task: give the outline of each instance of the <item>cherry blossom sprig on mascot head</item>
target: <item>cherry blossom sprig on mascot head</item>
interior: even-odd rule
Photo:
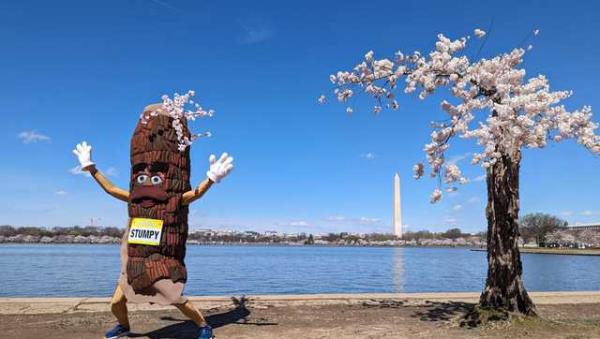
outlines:
[[[470,36],[452,40],[439,33],[434,50],[426,55],[416,51],[408,55],[398,51],[393,59],[375,59],[373,51],[366,53],[364,60],[349,71],[340,71],[330,77],[337,100],[346,103],[356,92],[361,91],[374,98],[378,104],[373,106],[373,112],[379,113],[383,107],[397,110],[399,105],[394,92],[400,85],[400,81],[404,80],[404,93],[409,94],[418,91],[419,98],[423,100],[440,87],[447,87],[454,98],[453,102],[443,100],[439,106],[449,115],[446,121],[432,123],[431,142],[425,145],[424,149],[430,169],[430,176],[440,178],[440,182],[448,186],[447,190],[456,190],[455,183],[463,184],[468,181],[456,164],[444,161],[451,137],[474,139],[484,148],[482,152],[473,154],[471,164],[479,164],[484,168],[489,168],[505,154],[510,155],[522,148],[543,148],[549,140],[560,141],[566,138],[572,138],[596,154],[600,154],[600,137],[594,133],[599,124],[591,122],[592,112],[589,106],[570,112],[559,102],[573,95],[571,91],[551,91],[546,76],[540,75],[525,80],[525,70],[519,67],[526,52],[522,47],[489,59],[469,60],[464,51]],[[420,163],[413,167],[414,177],[418,179],[424,175],[424,165]],[[432,193],[430,202],[437,202],[443,197],[439,186]],[[486,109],[490,114],[475,125],[475,114]],[[486,32],[477,28],[473,34],[479,38],[485,37]],[[320,96],[318,101],[325,104],[326,96]],[[532,35],[538,35],[539,30],[534,30]],[[347,112],[352,112],[352,107],[347,107]]]
[[[172,100],[168,95],[164,95],[161,97],[163,101],[162,108],[167,112],[169,116],[173,118],[172,127],[175,129],[179,143],[178,147],[180,151],[184,151],[189,146],[193,143],[193,141],[201,137],[211,137],[211,132],[206,132],[198,134],[194,134],[189,138],[183,134],[183,126],[181,120],[193,121],[197,118],[206,117],[211,117],[215,114],[213,110],[206,110],[191,99],[195,95],[195,91],[190,90],[185,94],[181,95],[177,93],[174,94]],[[147,116],[143,114],[140,118],[143,123],[147,123]],[[150,116],[155,116],[159,114],[155,111],[151,112]],[[194,107],[190,109],[185,106],[190,107]]]

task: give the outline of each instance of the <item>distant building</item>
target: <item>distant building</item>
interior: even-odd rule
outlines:
[[[403,234],[402,225],[401,200],[400,189],[400,178],[397,172],[394,177],[393,192],[394,190],[393,213],[393,227],[394,227],[393,231],[395,236],[401,239]]]
[[[566,227],[570,230],[576,231],[589,230],[600,231],[600,222],[594,222],[596,223],[576,224],[574,224]]]

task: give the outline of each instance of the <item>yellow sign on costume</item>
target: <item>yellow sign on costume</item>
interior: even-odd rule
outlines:
[[[163,224],[163,220],[144,218],[133,218],[130,226],[128,238],[128,244],[136,244],[156,246],[160,244],[161,237]]]

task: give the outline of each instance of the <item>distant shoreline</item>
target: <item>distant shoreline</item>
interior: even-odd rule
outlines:
[[[453,228],[443,232],[432,232],[425,230],[414,232],[405,232],[401,238],[389,233],[353,233],[347,232],[314,234],[305,232],[295,233],[282,233],[275,230],[260,232],[250,230],[242,231],[203,229],[188,230],[187,243],[191,245],[252,245],[263,246],[274,245],[297,246],[311,245],[330,246],[394,247],[451,247],[476,248],[485,246],[483,234],[473,234],[463,233],[459,228]],[[0,244],[4,243],[81,244],[120,244],[124,235],[125,229],[110,226],[106,227],[100,226],[46,227],[1,225],[0,230]]]
[[[254,237],[240,238],[223,236],[216,239],[199,238],[196,234],[192,233],[188,238],[187,245],[220,245],[243,246],[269,246],[273,245],[290,246],[318,246],[341,247],[449,247],[472,248],[480,248],[484,245],[479,237],[462,238],[464,237],[453,238],[413,239],[409,240],[401,239],[371,238],[367,236],[362,238],[351,235],[345,237],[319,238],[314,239],[311,235],[305,238],[295,237],[264,237],[258,238]],[[120,244],[123,238],[122,233],[107,235],[74,235],[68,234],[50,235],[32,235],[20,234],[8,236],[0,235],[0,244],[6,243],[21,244]]]
[[[274,247],[351,247],[390,248],[457,248],[468,249],[474,251],[487,251],[482,249],[471,246],[461,245],[450,246],[446,245],[388,245],[376,244],[314,244],[310,245],[306,244],[290,243],[242,243],[234,242],[212,243],[200,243],[191,241],[193,242],[187,242],[186,246],[225,246],[248,247],[261,247],[265,246]],[[0,242],[0,246],[5,245],[15,246],[30,245],[49,245],[47,246],[59,245],[120,245],[120,241],[118,242],[103,243],[75,242],[49,242]]]
[[[519,248],[520,253],[535,254],[560,255],[569,255],[592,256],[600,256],[600,249],[583,249],[561,248],[529,248]],[[488,251],[484,248],[480,248],[474,249],[474,248],[470,251]]]

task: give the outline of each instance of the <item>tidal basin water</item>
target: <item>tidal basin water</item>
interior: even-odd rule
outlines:
[[[404,248],[239,246],[193,246],[188,246],[186,261],[189,277],[185,293],[191,295],[307,294],[314,293],[482,291],[486,270],[486,253],[459,248]],[[6,244],[0,246],[0,297],[55,296],[110,296],[114,288],[119,272],[119,245],[66,245]],[[526,287],[532,291],[600,290],[600,256],[577,256],[522,254]]]

